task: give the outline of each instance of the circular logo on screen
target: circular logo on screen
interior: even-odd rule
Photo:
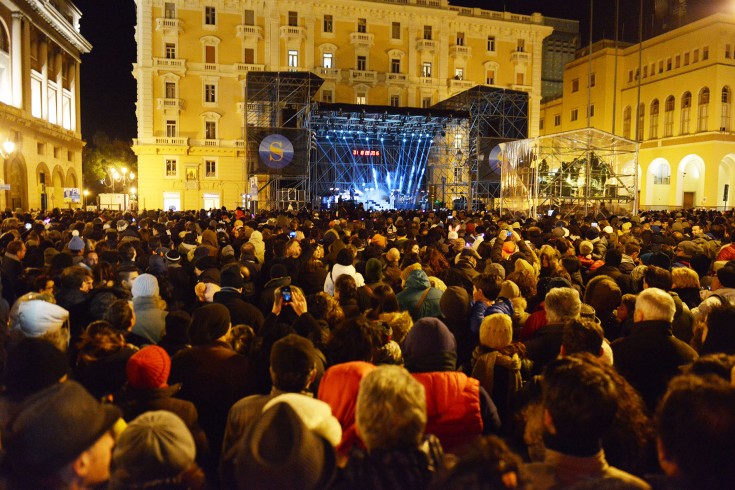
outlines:
[[[280,134],[272,134],[265,137],[261,142],[259,148],[259,155],[261,162],[269,168],[278,169],[282,169],[292,162],[294,155],[294,149],[293,145],[287,138]]]

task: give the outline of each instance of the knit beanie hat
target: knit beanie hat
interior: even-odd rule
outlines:
[[[486,316],[483,320],[480,328],[479,339],[482,346],[497,350],[502,349],[511,343],[513,331],[512,328],[512,320],[508,315],[500,313],[496,313]]]
[[[278,396],[269,401],[263,408],[263,412],[280,403],[286,403],[291,406],[299,416],[306,427],[327,440],[335,447],[340,443],[342,436],[342,429],[338,420],[333,416],[331,406],[323,401],[312,397],[297,393],[287,393]]]
[[[159,295],[159,287],[157,278],[151,274],[146,274],[139,275],[134,281],[131,290],[132,295],[134,298],[144,296],[155,296]]]
[[[520,291],[518,286],[512,281],[506,280],[501,283],[501,288],[498,296],[503,298],[512,299],[521,296]]]
[[[584,256],[586,256],[592,253],[593,249],[593,245],[590,241],[586,240],[584,240],[580,242],[579,246],[580,254]]]
[[[372,241],[371,243],[376,245],[384,249],[387,245],[387,241],[386,237],[380,234],[376,234],[372,237]]]
[[[166,386],[170,371],[171,365],[171,361],[169,356],[163,348],[153,345],[149,345],[132,355],[129,359],[126,366],[126,371],[128,382],[130,387],[137,390],[148,390],[160,388]]]
[[[221,282],[221,287],[229,287],[237,289],[243,288],[245,284],[242,274],[240,272],[239,267],[235,266],[228,266],[223,269],[220,274]]]
[[[424,367],[434,363],[446,365],[446,354],[456,354],[456,341],[454,336],[445,324],[437,318],[425,317],[416,321],[404,340],[403,351],[407,369],[412,372],[425,372]],[[441,369],[431,369],[436,372]]]
[[[68,244],[69,250],[75,251],[79,251],[84,250],[85,246],[84,241],[79,237],[79,233],[76,229],[71,233],[74,235]]]
[[[192,320],[189,326],[188,333],[190,341],[194,345],[199,345],[208,343],[217,340],[227,333],[231,324],[231,317],[228,309],[223,304],[211,303],[196,309],[192,315]]]
[[[134,488],[143,488],[147,482],[158,482],[175,477],[195,463],[196,447],[193,437],[181,418],[169,411],[160,410],[147,412],[134,419],[121,434],[117,441],[112,455],[110,489]]]
[[[18,307],[17,328],[27,337],[40,337],[47,333],[55,332],[61,328],[64,323],[69,317],[69,312],[65,309],[55,304],[40,300],[31,300],[20,303]]]
[[[400,258],[400,253],[398,249],[396,248],[390,248],[386,254],[386,260],[389,262],[397,262]]]

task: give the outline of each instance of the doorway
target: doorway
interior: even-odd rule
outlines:
[[[695,198],[695,192],[683,192],[683,200],[682,205],[684,209],[690,209],[694,208]]]

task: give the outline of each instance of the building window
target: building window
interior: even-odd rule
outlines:
[[[424,25],[423,30],[423,39],[426,40],[431,40],[432,38],[432,26],[430,25]]]
[[[212,84],[204,84],[204,101],[207,103],[212,104],[216,103],[216,85]]]
[[[391,95],[390,98],[390,105],[393,107],[399,107],[400,105],[400,96],[398,95]]]
[[[486,75],[486,84],[489,85],[494,85],[495,83],[495,71],[493,70],[487,70]]]
[[[216,63],[216,46],[212,45],[206,45],[205,48],[205,63],[212,64]]]
[[[554,116],[554,125],[558,127],[559,126],[561,125],[561,115],[558,115],[558,114]]]
[[[660,108],[658,99],[654,99],[654,100],[651,104],[650,114],[650,118],[649,139],[654,139],[658,138],[658,122],[659,112]]]
[[[367,33],[367,22],[365,18],[359,18],[357,24],[357,32],[360,33]]]
[[[430,62],[424,62],[422,66],[422,76],[426,78],[430,78],[432,75],[432,63]]]
[[[680,68],[681,64],[681,55],[676,55],[675,58],[675,69],[676,69]]]
[[[244,15],[244,24],[250,26],[254,26],[255,24],[255,14],[254,10],[245,10]]]
[[[520,52],[524,52],[525,48],[525,40],[523,39],[517,39],[517,51]]]
[[[464,79],[464,68],[455,68],[455,72],[454,79],[460,81]]]
[[[356,96],[356,104],[361,105],[366,105],[367,103],[367,94],[364,92],[358,92]]]
[[[212,25],[212,26],[216,25],[216,8],[213,6],[206,6],[205,9],[205,25]]]
[[[212,160],[206,160],[205,163],[205,177],[208,178],[216,178],[217,176],[217,165],[216,161]]]
[[[392,22],[392,24],[391,35],[392,39],[401,39],[401,26],[399,22]]]
[[[205,139],[210,140],[217,139],[217,123],[214,121],[205,121]]]
[[[721,116],[720,131],[730,131],[731,92],[728,86],[722,89],[721,100]]]
[[[392,60],[391,58],[391,73],[392,73],[396,74],[401,72],[401,60],[397,58],[393,58]]]
[[[687,91],[683,94],[681,102],[680,134],[688,134],[689,132],[690,113],[691,105],[691,93]]]
[[[171,99],[175,99],[176,97],[176,83],[174,82],[166,82],[165,85],[165,98]]]
[[[673,96],[669,96],[665,102],[664,127],[664,137],[671,137],[673,134],[674,110],[675,108],[675,99]]]
[[[642,141],[644,136],[644,125],[645,109],[645,105],[642,103],[640,103],[638,109],[636,133],[636,138],[638,141]]]
[[[690,57],[690,53],[689,52],[685,52],[687,53],[684,53],[684,66],[688,66],[689,64]]]
[[[332,103],[333,101],[333,91],[331,90],[323,90],[322,93],[322,102],[328,103]]]
[[[299,66],[298,59],[298,51],[296,50],[289,50],[288,53],[288,66],[292,68],[298,67]]]
[[[175,59],[176,57],[176,47],[175,43],[166,43],[165,46],[165,58],[168,59]]]
[[[659,74],[663,73],[663,61],[659,61],[658,68],[658,72]]]
[[[692,63],[697,63],[699,60],[699,50],[697,49],[693,50]]]
[[[702,50],[702,60],[704,61],[708,60],[709,49],[708,46],[704,46]]]
[[[492,52],[494,52],[496,49],[495,37],[493,36],[488,36],[487,41],[487,51]]]
[[[323,32],[328,33],[332,33],[333,31],[333,16],[331,15],[324,15],[323,22]]]
[[[590,105],[588,108],[587,112],[587,116],[590,118],[594,117],[595,113],[595,107],[594,105]]]
[[[366,56],[357,56],[357,70],[362,71],[366,71],[367,69],[367,60]]]
[[[298,12],[294,11],[289,11],[288,14],[288,26],[290,26],[294,27],[298,26]]]
[[[37,143],[37,154],[40,155],[45,155],[45,144],[43,143]]]
[[[668,58],[666,62],[666,71],[670,71],[672,68],[672,59],[670,58]]]
[[[571,121],[573,122],[578,120],[578,109],[573,109],[571,112]]]
[[[464,46],[465,42],[465,39],[464,32],[457,32],[456,41],[456,45],[459,46]]]
[[[525,85],[525,74],[523,73],[516,73],[516,85]]]
[[[728,59],[732,58],[731,57],[731,46],[730,44],[726,44],[725,47],[725,57]]]
[[[333,53],[324,53],[323,56],[323,68],[329,69],[333,68]]]
[[[463,182],[463,168],[461,167],[455,167],[454,166],[453,171],[454,182],[457,183]]]
[[[177,161],[174,159],[166,159],[165,162],[165,176],[168,177],[176,177],[177,175]]]
[[[596,83],[596,74],[594,73],[592,73],[589,78],[590,80],[589,87],[595,87]]]
[[[432,98],[430,97],[423,97],[422,100],[422,108],[423,108],[427,109],[431,107],[432,103]]]
[[[648,75],[648,66],[644,66],[643,69],[643,78],[646,78]]]
[[[244,63],[247,64],[254,64],[255,62],[255,50],[252,48],[244,48]]]
[[[628,82],[632,82],[633,80],[633,71],[631,71],[633,70],[629,71],[628,76]]]
[[[623,137],[629,139],[630,139],[631,129],[631,110],[630,106],[626,106],[624,110],[623,119]]]
[[[540,119],[539,124],[539,130],[543,130],[544,128],[544,119]]]
[[[571,92],[574,93],[579,91],[579,79],[573,79],[572,81]]]
[[[166,19],[175,19],[176,17],[176,8],[175,3],[169,2],[165,2],[164,7],[164,15]]]
[[[175,120],[167,120],[166,123],[166,137],[169,138],[173,138],[177,137],[177,124]]]
[[[698,114],[697,131],[702,132],[707,131],[709,101],[710,97],[710,93],[709,88],[705,87],[700,90],[698,97]]]

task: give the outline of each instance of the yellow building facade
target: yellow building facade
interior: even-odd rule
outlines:
[[[337,0],[268,1],[240,0],[137,0],[137,59],[133,72],[138,84],[137,113],[138,135],[133,148],[138,158],[138,187],[140,208],[193,209],[243,205],[243,194],[250,191],[245,167],[244,118],[245,78],[249,71],[310,71],[325,80],[315,98],[320,102],[380,105],[402,107],[429,107],[457,93],[480,84],[529,92],[529,125],[531,137],[538,132],[541,94],[542,42],[552,31],[539,13],[529,16],[450,6],[446,0],[401,0],[385,1]]]
[[[728,209],[735,206],[732,190],[735,183],[735,134],[732,121],[732,99],[735,86],[735,14],[716,14],[638,44],[617,46],[610,40],[593,44],[591,57],[588,48],[579,52],[576,60],[568,64],[565,71],[563,97],[542,104],[540,122],[540,134],[548,135],[589,126],[640,142],[638,169],[639,208],[646,209],[709,207]]]
[[[0,152],[4,162],[0,173],[1,177],[0,208],[24,209],[48,209],[56,207],[80,207],[81,203],[70,204],[64,201],[64,188],[79,188],[82,184],[82,148],[80,113],[80,55],[91,51],[91,45],[80,35],[79,22],[82,14],[72,3],[64,0],[47,1],[37,0],[4,0],[0,5],[0,146],[9,142],[8,151]]]

